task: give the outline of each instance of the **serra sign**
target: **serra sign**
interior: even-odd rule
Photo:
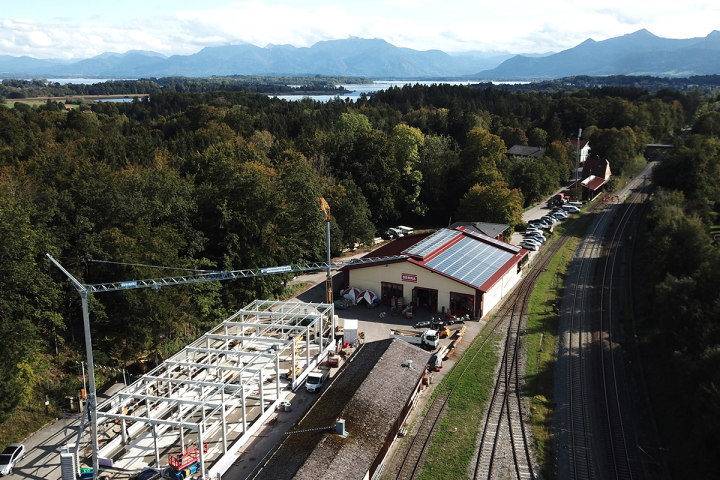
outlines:
[[[409,274],[403,273],[401,275],[402,281],[408,282],[412,282],[417,283],[417,275],[413,274]]]

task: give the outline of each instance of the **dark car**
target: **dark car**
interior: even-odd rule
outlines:
[[[154,469],[150,468],[146,468],[146,469],[130,477],[130,480],[157,480],[162,478],[162,474]]]

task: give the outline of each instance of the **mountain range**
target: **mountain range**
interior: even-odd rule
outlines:
[[[250,44],[207,47],[194,54],[166,56],[155,52],[137,50],[120,53],[110,52],[75,62],[0,55],[0,77],[43,78],[79,76],[113,78],[138,78],[176,76],[199,77],[237,75],[307,75],[362,76],[378,79],[397,78],[429,79],[438,78],[495,79],[499,80],[559,78],[578,75],[646,75],[679,77],[720,73],[720,31],[714,31],[706,36],[688,39],[669,39],[656,36],[644,29],[630,34],[601,41],[589,39],[574,47],[560,52],[537,55],[513,55],[507,52],[462,52],[451,54],[437,50],[422,51],[398,47],[380,39],[351,38],[318,42],[310,47],[295,47],[291,45],[270,45],[261,48]]]

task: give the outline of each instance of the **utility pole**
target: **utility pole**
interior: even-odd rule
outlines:
[[[577,152],[576,165],[575,186],[576,192],[578,191],[579,187],[579,178],[580,174],[579,171],[580,149],[580,143],[582,131],[582,128],[580,128],[578,133],[577,144]]]

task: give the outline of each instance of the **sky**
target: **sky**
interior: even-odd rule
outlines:
[[[570,48],[589,38],[599,41],[645,29],[658,36],[669,38],[703,37],[720,27],[720,2],[699,0],[604,0],[551,1],[522,0],[345,0],[341,2],[321,0],[252,0],[248,1],[134,0],[38,0],[16,1],[0,0],[0,55],[29,56],[36,58],[83,59],[107,52],[125,52],[129,50],[149,50],[168,55],[189,55],[209,46],[250,43],[262,47],[272,44],[288,44],[298,47],[308,47],[319,41],[354,37],[383,39],[396,46],[423,50],[438,49],[447,52],[481,51],[485,52],[534,53],[556,52]]]

